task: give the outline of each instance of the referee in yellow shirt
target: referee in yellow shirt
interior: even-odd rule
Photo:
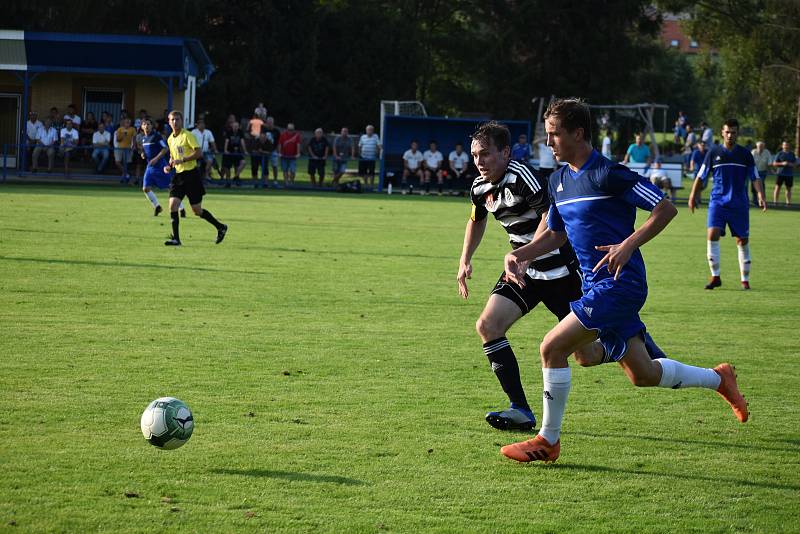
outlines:
[[[227,232],[228,226],[219,222],[209,211],[202,208],[202,199],[206,192],[203,183],[196,161],[202,158],[203,154],[195,136],[183,128],[183,117],[180,111],[174,110],[169,113],[168,119],[172,132],[167,139],[170,153],[169,165],[164,167],[164,171],[167,175],[174,168],[176,172],[170,183],[170,200],[169,204],[173,233],[172,237],[163,244],[167,246],[181,246],[181,242],[179,234],[179,207],[183,197],[187,197],[194,213],[207,221],[217,229],[216,244],[221,243]]]

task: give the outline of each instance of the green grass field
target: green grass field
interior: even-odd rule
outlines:
[[[475,259],[470,301],[459,300],[455,279],[468,206],[466,199],[213,191],[204,205],[231,228],[224,244],[213,245],[214,231],[206,222],[191,216],[182,223],[183,248],[163,247],[170,219],[154,216],[142,193],[114,187],[1,185],[0,202],[0,532],[446,531],[451,532],[800,532],[800,352],[797,348],[799,227],[796,212],[752,212],[753,291],[739,291],[735,244],[728,237],[722,247],[723,287],[710,293],[701,289],[707,278],[704,211],[691,216],[685,208],[665,232],[645,248],[651,294],[641,317],[668,354],[698,366],[734,362],[753,416],[742,426],[717,394],[704,390],[634,389],[615,365],[575,370],[559,460],[549,465],[519,465],[500,456],[498,447],[527,436],[494,431],[482,420],[485,412],[507,404],[474,333],[474,323],[500,271],[507,244],[500,226],[493,222]],[[179,397],[193,409],[196,425],[192,439],[178,451],[160,451],[144,442],[138,417],[149,401],[164,394]],[[539,308],[510,331],[533,407],[540,413],[538,344],[555,319]]]

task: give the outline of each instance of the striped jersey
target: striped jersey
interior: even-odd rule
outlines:
[[[706,152],[706,156],[696,176],[705,185],[710,173],[713,181],[709,202],[731,208],[747,208],[749,204],[747,180],[759,179],[752,154],[743,147],[737,144],[730,151],[722,145],[718,145]]]
[[[501,180],[495,183],[479,176],[473,183],[471,188],[472,212],[471,218],[475,221],[484,220],[491,212],[508,234],[511,245],[515,249],[532,241],[540,221],[540,217],[548,211],[550,201],[548,196],[546,176],[523,161],[510,160],[504,176]],[[536,258],[532,263],[527,273],[530,278],[548,280],[567,276],[576,263],[575,254],[567,242],[564,246]]]

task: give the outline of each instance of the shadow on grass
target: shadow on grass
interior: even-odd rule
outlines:
[[[353,486],[366,484],[365,482],[357,479],[333,475],[302,473],[286,471],[259,469],[241,469],[217,468],[210,471],[216,474],[243,476],[262,478],[282,479],[297,482],[303,482],[326,483]]]
[[[599,434],[584,432],[564,432],[566,434],[606,440],[610,438],[615,439],[652,441],[657,442],[714,447],[741,449],[745,451],[751,451],[753,447],[749,444],[740,444],[727,441],[713,441],[658,437],[656,436],[624,434]],[[800,447],[800,440],[783,439],[785,440],[778,440],[795,447],[778,446],[774,446],[767,444],[759,444],[759,450],[779,452],[798,453],[798,447]]]
[[[115,267],[134,268],[159,269],[189,271],[228,273],[252,275],[266,275],[269,274],[265,272],[227,269],[222,269],[207,267],[137,263],[116,262],[102,261],[78,260],[50,259],[46,258],[12,257],[0,256],[0,260],[33,263],[77,265]]]
[[[592,473],[601,473],[646,476],[655,478],[702,481],[718,484],[746,486],[751,487],[796,491],[800,490],[800,485],[787,483],[783,484],[775,482],[739,479],[730,477],[705,476],[694,473],[671,473],[644,471],[595,465],[579,464],[562,464],[554,463],[550,468],[559,470]]]

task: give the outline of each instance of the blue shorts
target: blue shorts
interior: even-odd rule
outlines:
[[[270,160],[271,166],[277,168],[279,163],[279,155],[277,151],[273,151],[270,156]]]
[[[281,157],[281,167],[284,172],[289,172],[296,173],[297,158],[285,158]]]
[[[709,203],[707,227],[713,227],[720,228],[723,236],[727,233],[725,231],[726,225],[730,227],[731,233],[734,237],[749,238],[749,207],[737,208],[731,209],[712,202],[713,203]]]
[[[605,349],[607,357],[615,361],[619,361],[627,351],[628,345],[627,340],[644,332],[645,326],[639,317],[639,311],[646,301],[646,293],[639,290],[634,291],[610,277],[599,281],[588,288],[584,288],[584,295],[578,300],[570,303],[571,309],[586,330],[597,330],[599,339]]]
[[[344,174],[347,170],[348,160],[344,159],[334,160],[334,167],[333,172],[339,174]]]
[[[143,186],[150,188],[156,187],[160,189],[165,189],[169,188],[172,177],[174,173],[164,174],[162,169],[152,166],[148,166],[145,171],[143,181]]]

